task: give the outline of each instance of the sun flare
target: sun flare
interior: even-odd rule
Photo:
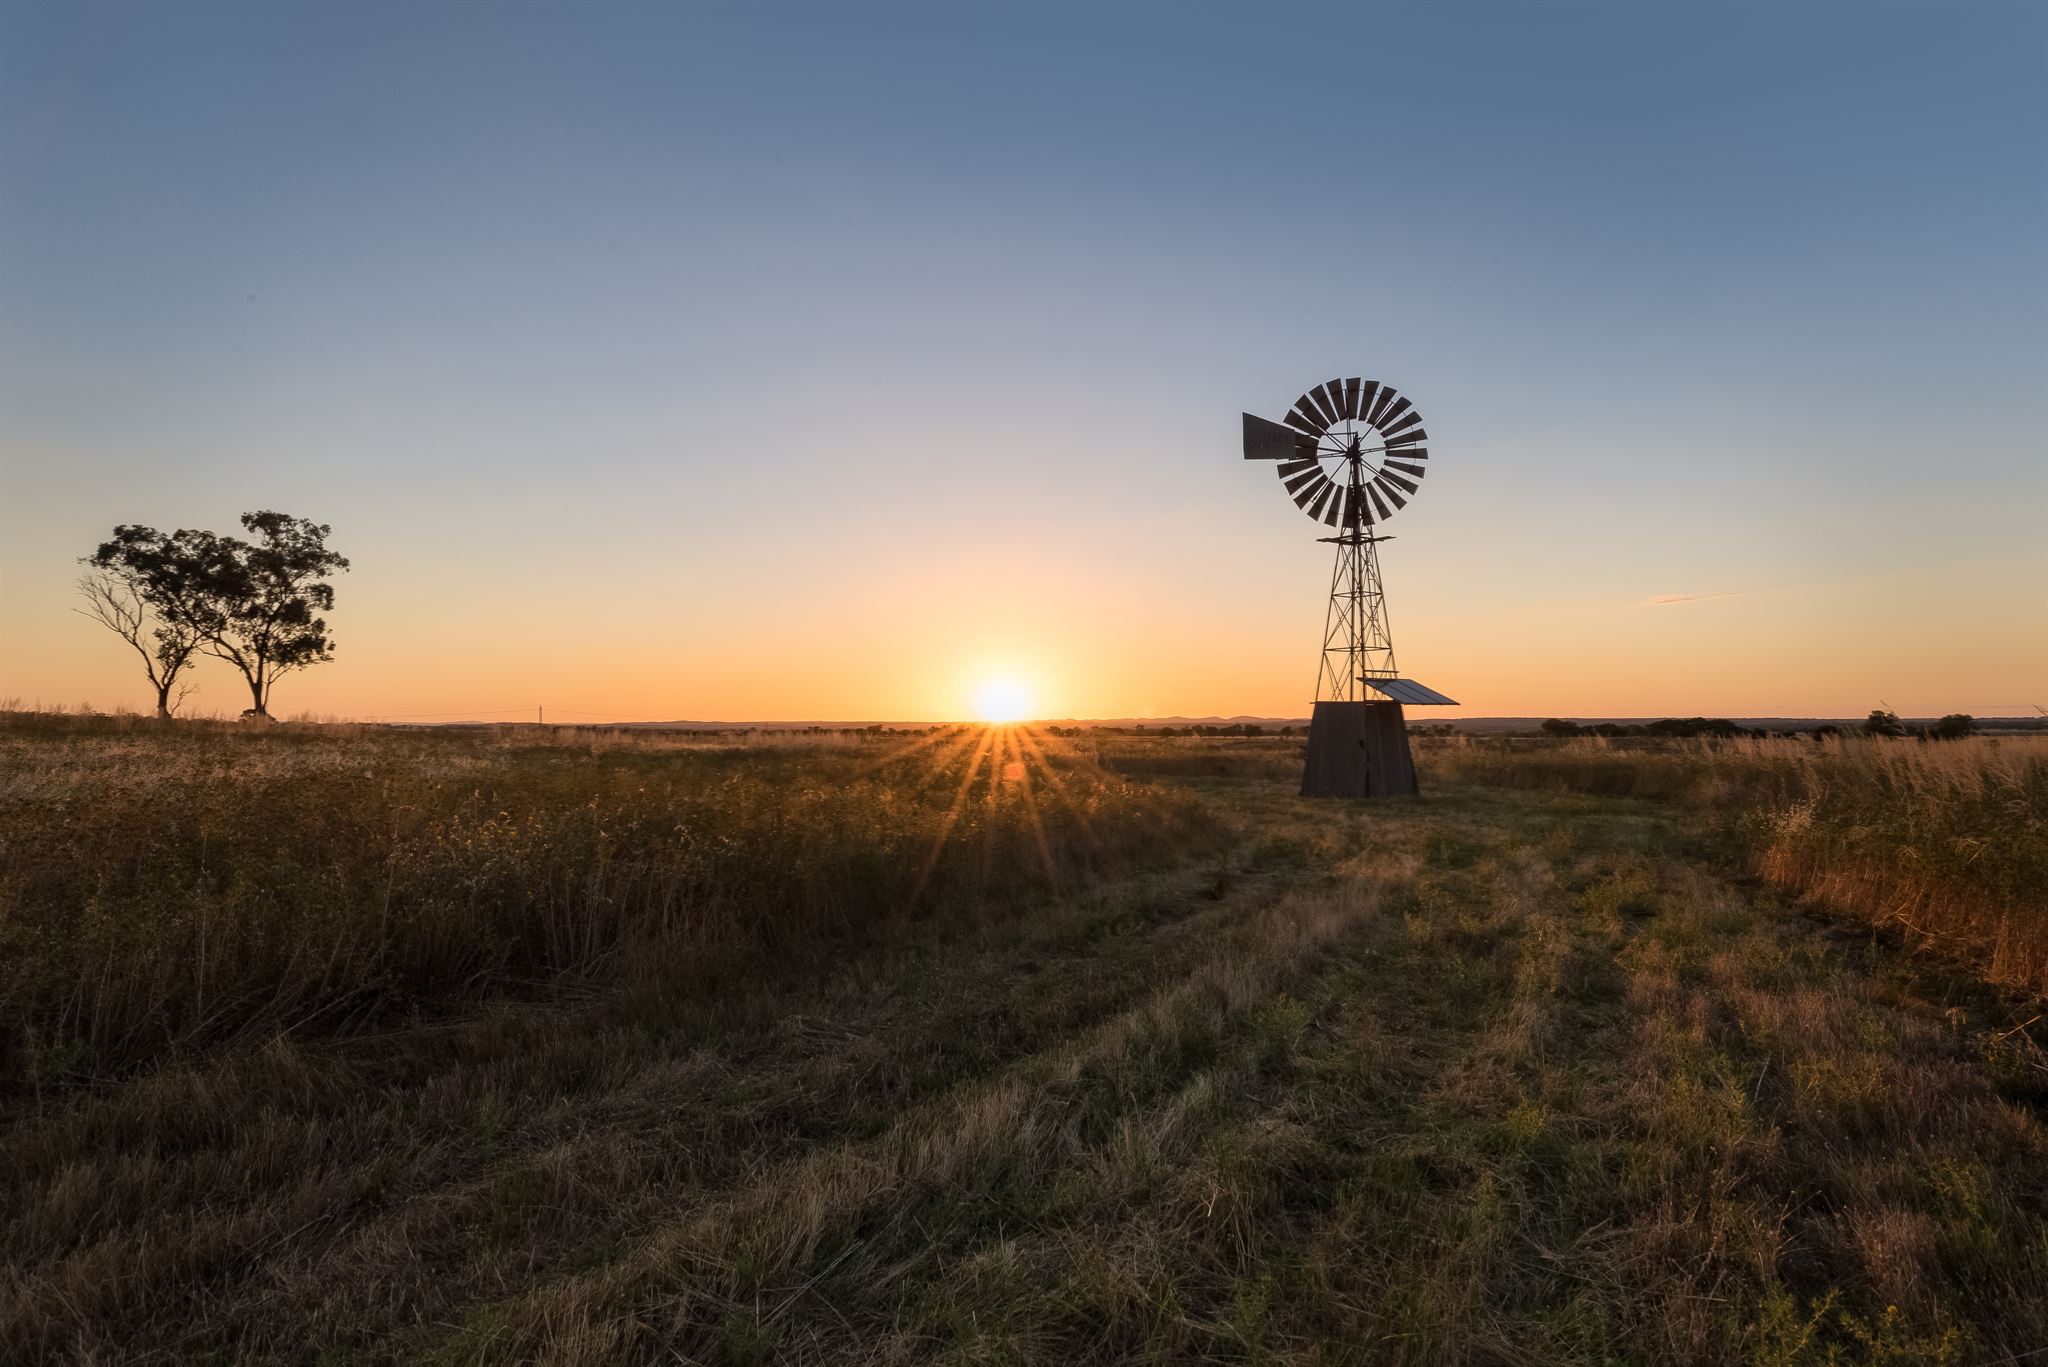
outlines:
[[[1010,723],[1026,719],[1030,712],[1033,700],[1027,687],[1015,679],[1003,678],[990,680],[981,685],[976,695],[976,711],[982,721],[990,723]]]

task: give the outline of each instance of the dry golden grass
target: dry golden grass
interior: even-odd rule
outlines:
[[[1015,730],[958,729],[912,737],[867,734],[719,746],[658,734],[521,729],[444,733],[353,727],[140,726],[117,719],[19,716],[0,720],[0,1006],[0,1089],[57,1085],[190,1045],[282,1032],[344,1031],[445,1010],[538,982],[550,991],[650,972],[705,984],[760,963],[792,964],[856,944],[937,906],[979,914],[1161,858],[1211,829],[1194,804],[1068,759]]]
[[[885,846],[922,908],[805,955],[731,954],[710,979],[670,955],[554,981],[481,980],[409,1018],[195,1042],[110,1080],[18,1093],[0,1125],[0,1362],[847,1363],[1018,1362],[1983,1364],[2021,1360],[2048,1341],[2048,1059],[2030,1037],[2031,1008],[1888,941],[1830,931],[1745,874],[1724,805],[1618,797],[1452,779],[1438,766],[1425,802],[1368,807],[1298,800],[1291,744],[1123,740],[1056,754],[1018,742],[1041,811],[1107,794],[1086,825],[1158,832],[1150,857],[1061,863],[1057,890],[1029,833],[1011,864],[966,838],[950,874],[919,844]],[[685,796],[703,780],[846,790],[869,750],[703,754],[620,745],[635,784],[672,762]],[[407,762],[455,793],[491,774],[613,774],[611,756],[468,736],[419,747]],[[121,756],[59,736],[8,761],[30,788],[157,764],[149,744]],[[988,800],[938,742],[898,761],[930,769],[952,835]],[[252,740],[290,784],[323,773],[316,737]]]
[[[1900,931],[1915,942],[1954,956],[1995,984],[2048,995],[2048,736],[1937,742],[1853,738],[1812,743],[1781,739],[1619,742],[1598,739],[1543,743],[1494,741],[1435,744],[1431,752],[1448,774],[1493,783],[1680,801],[1708,816],[1771,881],[1839,913]]]

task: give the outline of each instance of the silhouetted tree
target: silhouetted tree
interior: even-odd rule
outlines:
[[[1745,734],[1745,730],[1726,718],[1711,719],[1702,717],[1661,719],[1650,723],[1643,729],[1643,734],[1666,737],[1693,738],[1704,736],[1727,738]]]
[[[1968,714],[1947,714],[1932,725],[1928,733],[1932,738],[1944,740],[1966,738],[1974,732],[1974,718]]]
[[[325,581],[350,563],[324,545],[331,527],[271,511],[243,514],[241,524],[255,539],[248,541],[185,528],[167,535],[147,526],[123,525],[85,563],[129,586],[180,643],[197,638],[180,658],[181,669],[196,648],[236,666],[251,690],[252,706],[247,714],[267,718],[270,692],[279,675],[332,659],[333,646],[320,613],[332,609],[335,590]],[[156,682],[163,670],[160,662],[151,677]]]
[[[91,571],[78,578],[77,587],[87,606],[76,611],[98,622],[128,643],[140,656],[156,699],[156,716],[169,719],[190,688],[179,681],[206,638],[197,615],[188,609],[195,585],[183,570],[189,567],[167,537],[150,529],[122,525],[93,555],[80,559]]]
[[[1541,725],[1541,730],[1547,735],[1555,737],[1570,737],[1582,734],[1583,728],[1576,723],[1568,720],[1554,718],[1544,721]]]
[[[349,561],[324,544],[331,527],[269,510],[245,514],[239,520],[254,541],[203,534],[197,544],[211,616],[205,649],[239,669],[253,697],[249,714],[267,719],[270,693],[278,676],[332,659],[334,646],[320,613],[333,609],[334,587],[325,580],[349,568]]]
[[[1906,728],[1896,714],[1888,710],[1880,708],[1871,711],[1862,728],[1866,735],[1876,736],[1903,737],[1906,733]]]

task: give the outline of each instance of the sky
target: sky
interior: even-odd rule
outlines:
[[[1041,716],[1305,715],[1313,694],[1332,548],[1240,446],[1240,411],[1275,417],[1322,379],[1363,374],[1411,396],[1430,429],[1431,474],[1380,550],[1398,663],[1478,716],[2024,714],[2048,695],[2048,14],[2041,3],[779,5],[0,1],[0,699],[145,708],[152,699],[127,647],[72,611],[78,562],[117,522],[231,531],[240,512],[270,507],[325,523],[354,568],[337,583],[336,659],[277,685],[280,716],[609,718],[951,720],[1006,682]],[[228,665],[204,665],[192,708],[232,714],[247,698]]]

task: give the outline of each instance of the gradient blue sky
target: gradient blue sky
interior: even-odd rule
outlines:
[[[357,568],[340,586],[338,662],[280,685],[279,709],[398,716],[527,706],[644,717],[955,717],[989,676],[1023,678],[1047,715],[1303,712],[1311,695],[1328,553],[1264,468],[1237,459],[1239,409],[1271,414],[1330,375],[1376,375],[1415,397],[1432,431],[1433,473],[1384,554],[1401,664],[1479,714],[1608,715],[2020,711],[2048,689],[2048,5],[2021,4],[1016,6],[0,3],[0,697],[108,704],[144,700],[118,645],[66,610],[75,560],[115,521],[227,528],[240,510],[273,506],[326,521]],[[200,709],[244,706],[224,667],[208,667]]]

